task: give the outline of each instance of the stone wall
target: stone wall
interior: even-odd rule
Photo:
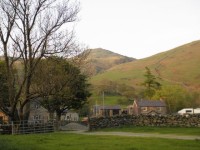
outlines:
[[[132,115],[128,115],[108,117],[90,118],[89,122],[90,128],[90,130],[94,130],[104,128],[108,128],[119,127],[124,125],[143,126],[148,126],[167,127],[200,127],[200,114],[198,115],[188,115],[184,116],[178,115],[164,115],[162,116],[158,115],[154,116],[148,115],[142,115],[136,116]]]

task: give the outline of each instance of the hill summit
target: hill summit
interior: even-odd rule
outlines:
[[[100,48],[95,48],[97,49],[91,49],[87,51],[90,51],[87,60],[90,64],[92,69],[93,69],[94,74],[96,74],[104,72],[104,71],[109,69],[117,65],[129,62],[136,60],[137,59],[125,56],[115,53],[111,51]]]

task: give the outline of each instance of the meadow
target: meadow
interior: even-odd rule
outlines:
[[[193,128],[189,127],[191,128],[177,127],[145,127],[129,126],[120,126],[122,127],[110,128],[100,129],[96,131],[116,132],[123,132],[140,133],[150,133],[163,134],[167,134],[184,135],[189,135],[200,136],[200,128],[195,128],[195,127]]]
[[[69,133],[54,133],[44,134],[22,135],[0,135],[0,149],[3,150],[60,150],[111,150],[109,149],[116,150],[172,150],[199,150],[200,144],[200,140],[175,140],[171,139],[151,138],[142,138],[130,137],[112,136],[108,136],[86,135],[81,135]]]

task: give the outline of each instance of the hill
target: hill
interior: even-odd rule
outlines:
[[[130,57],[124,56],[121,55],[101,48],[96,48],[98,49],[92,49],[88,51],[90,51],[87,60],[90,64],[90,69],[94,70],[93,71],[93,74],[96,74],[104,72],[104,71],[109,69],[117,65],[133,61],[137,59],[135,59]]]
[[[161,77],[164,84],[179,84],[183,86],[192,88],[196,89],[200,89],[200,66],[199,68],[200,60],[200,41],[195,41],[190,43],[180,46],[171,50],[160,53],[147,58],[141,59],[134,61],[118,65],[111,68],[102,73],[92,77],[91,82],[94,86],[95,85],[101,84],[102,80],[105,79],[113,81],[117,81],[119,83],[124,83],[135,87],[140,85],[144,78],[145,66],[149,67],[154,75]]]

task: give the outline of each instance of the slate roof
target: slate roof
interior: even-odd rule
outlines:
[[[136,101],[137,105],[140,107],[166,107],[166,105],[164,101],[156,100],[138,100],[140,101]]]

